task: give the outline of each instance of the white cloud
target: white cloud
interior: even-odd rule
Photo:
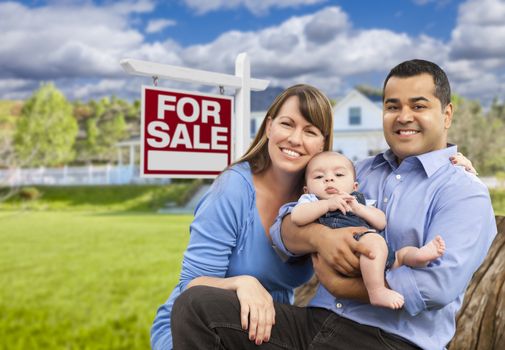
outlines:
[[[0,95],[2,99],[14,99],[12,100],[21,99],[26,99],[31,93],[38,85],[37,83],[31,80],[19,79],[0,79]]]
[[[414,36],[379,28],[363,30],[354,26],[347,13],[337,6],[327,7],[309,15],[293,17],[273,26],[255,31],[227,31],[209,43],[184,47],[172,40],[149,42],[137,28],[141,27],[135,14],[154,11],[154,1],[140,0],[98,6],[86,1],[81,5],[61,3],[32,8],[13,2],[0,3],[0,31],[2,35],[0,49],[0,98],[19,98],[28,96],[41,80],[54,80],[69,98],[87,99],[114,94],[119,96],[139,98],[140,83],[151,84],[150,78],[139,78],[126,74],[119,65],[120,58],[131,58],[233,74],[235,59],[240,52],[246,52],[250,55],[252,77],[270,80],[272,86],[286,86],[301,82],[312,84],[319,87],[333,97],[340,96],[356,83],[371,83],[368,79],[373,77],[373,84],[379,86],[390,68],[406,59],[422,58],[434,61],[447,70],[455,92],[479,98],[479,91],[488,98],[493,92],[505,91],[504,74],[505,64],[503,28],[495,15],[501,11],[503,2],[496,0],[468,1],[460,8],[458,22],[449,43],[425,35]],[[170,24],[168,18],[161,22],[157,19],[146,25],[146,33]],[[470,15],[477,3],[488,9],[476,19]],[[247,6],[256,2],[229,0],[229,6]],[[274,1],[260,2],[263,9],[272,8]],[[220,0],[204,2],[214,6],[225,6]],[[306,4],[311,1],[291,1],[290,4]],[[278,4],[287,6],[288,2],[278,1]],[[479,82],[488,84],[479,89]]]
[[[411,1],[417,5],[423,6],[432,2],[437,1],[435,0],[413,0]]]
[[[234,9],[242,6],[248,9],[252,13],[256,15],[261,15],[267,13],[272,8],[279,8],[297,7],[307,5],[311,5],[325,2],[328,0],[184,0],[187,6],[195,10],[198,14],[202,14],[221,9]]]
[[[449,43],[450,52],[447,62],[449,76],[453,82],[453,90],[465,96],[479,99],[487,106],[495,96],[502,96],[505,89],[505,48],[503,44],[505,40],[505,0],[468,0],[459,7],[457,23],[451,34],[451,39]]]
[[[241,51],[249,52],[252,66],[252,74],[259,78],[271,79],[273,85],[279,84],[285,86],[302,81],[315,84],[333,96],[343,93],[348,86],[341,85],[350,77],[361,74],[378,73],[385,76],[389,68],[403,60],[416,57],[443,60],[447,55],[447,49],[442,42],[426,36],[410,37],[405,34],[380,29],[360,30],[353,28],[345,13],[339,7],[327,7],[313,14],[291,18],[277,26],[263,29],[256,32],[228,32],[223,34],[213,42],[186,48],[181,51],[181,59],[189,66],[194,66],[203,69],[232,72],[235,57]]]
[[[127,81],[119,79],[117,80],[108,79],[104,79],[96,83],[81,84],[73,89],[72,92],[74,98],[81,99],[87,98],[90,96],[98,96],[107,95],[111,91],[120,91],[126,87]]]
[[[436,4],[437,7],[443,7],[452,1],[453,0],[412,0],[413,3],[419,6],[424,6],[429,4],[432,3]]]
[[[124,53],[135,49],[142,45],[144,40],[142,34],[129,27],[128,14],[153,10],[153,2],[142,0],[137,2],[124,2],[108,6],[99,6],[88,3],[81,5],[71,4],[49,5],[33,8],[28,8],[19,3],[9,2],[0,4],[0,31],[2,35],[2,45],[0,45],[0,77],[14,77],[44,79],[84,75],[111,76],[120,74],[119,60]]]
[[[505,0],[470,0],[460,6],[458,16],[457,24],[452,32],[451,39],[451,57],[458,59],[476,59],[499,58],[504,59],[505,55],[505,14]]]
[[[176,21],[172,20],[162,19],[157,19],[155,20],[150,20],[147,25],[146,29],[146,33],[154,33],[159,32],[166,28],[167,27],[176,25]]]

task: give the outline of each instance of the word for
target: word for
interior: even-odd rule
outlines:
[[[221,118],[220,114],[221,106],[219,102],[203,99],[200,101],[190,97],[184,97],[177,99],[177,97],[172,95],[158,95],[157,119],[148,123],[147,128],[148,137],[146,138],[148,145],[154,148],[175,148],[180,145],[188,149],[223,150],[227,150],[228,136],[228,128],[221,126]],[[169,125],[165,120],[167,112],[175,112],[176,117],[180,120],[176,125],[174,130],[171,130]],[[201,132],[203,124],[210,124],[210,142],[202,142]],[[208,130],[208,125],[204,130]],[[189,131],[191,131],[192,138]]]

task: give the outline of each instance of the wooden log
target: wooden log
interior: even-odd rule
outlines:
[[[505,349],[505,343],[505,220],[505,216],[496,216],[498,233],[483,264],[475,273],[466,291],[464,301],[457,317],[457,327],[455,336],[448,347],[449,350],[463,349],[474,350]]]
[[[475,273],[465,293],[464,301],[456,319],[457,325],[456,334],[448,346],[448,350],[476,350],[505,349],[505,216],[496,216],[498,233],[483,263]],[[314,294],[317,284],[317,280],[314,276],[310,281],[295,290],[295,305],[305,306]]]

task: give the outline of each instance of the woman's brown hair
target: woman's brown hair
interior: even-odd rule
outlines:
[[[271,162],[268,150],[268,139],[266,133],[266,127],[269,116],[273,121],[277,116],[279,111],[286,100],[292,96],[297,96],[299,100],[299,106],[302,116],[309,122],[318,128],[324,136],[324,146],[323,151],[327,151],[332,148],[333,134],[333,112],[331,104],[328,98],[320,91],[314,87],[306,84],[298,84],[288,88],[278,95],[268,110],[266,115],[254,139],[246,153],[238,160],[234,164],[246,161],[250,163],[251,169],[253,174],[260,173],[268,168]]]

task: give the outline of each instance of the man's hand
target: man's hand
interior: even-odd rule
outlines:
[[[338,298],[346,298],[355,299],[364,302],[369,302],[367,291],[361,278],[359,277],[346,277],[332,269],[330,265],[316,253],[311,254],[315,273],[320,283],[334,296]]]
[[[370,249],[366,248],[359,242],[354,239],[353,234],[360,233],[367,231],[366,227],[347,227],[345,228],[327,230],[318,235],[317,240],[317,251],[331,268],[346,276],[356,276],[360,275],[359,264],[359,255],[363,254],[371,259],[375,258]]]

